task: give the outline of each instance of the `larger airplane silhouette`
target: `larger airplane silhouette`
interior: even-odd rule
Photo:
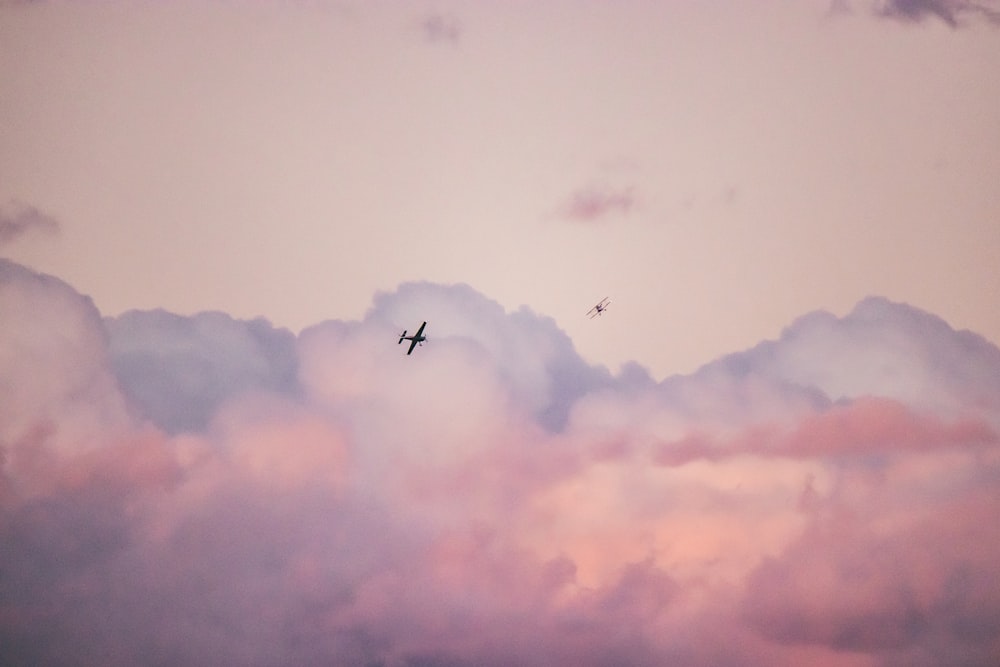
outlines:
[[[398,343],[402,343],[405,340],[411,340],[408,351],[407,350],[407,355],[411,354],[414,349],[418,344],[422,345],[422,342],[426,340],[426,337],[422,334],[426,325],[426,321],[421,324],[421,325],[415,334],[407,337],[407,331],[404,330],[399,339]]]

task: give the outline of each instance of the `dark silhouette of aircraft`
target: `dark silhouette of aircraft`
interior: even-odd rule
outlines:
[[[601,315],[607,309],[611,302],[611,300],[607,297],[605,297],[586,314],[592,319],[596,316]]]
[[[411,354],[414,349],[418,344],[422,345],[422,342],[426,340],[426,338],[423,334],[424,328],[426,325],[426,321],[421,324],[421,325],[415,334],[407,337],[407,331],[404,330],[399,339],[398,343],[402,343],[405,340],[411,340],[408,351],[407,350],[407,355]]]

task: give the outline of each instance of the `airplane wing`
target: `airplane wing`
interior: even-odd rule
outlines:
[[[411,354],[416,345],[425,339],[422,334],[426,325],[426,321],[424,321],[416,332],[411,339],[411,343],[408,350],[407,355]]]
[[[610,303],[609,297],[605,297],[586,314],[592,319],[601,313]]]

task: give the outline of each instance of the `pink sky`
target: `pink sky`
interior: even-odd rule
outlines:
[[[553,316],[587,358],[613,369],[634,358],[660,377],[692,370],[721,354],[776,335],[791,318],[820,307],[842,315],[866,295],[881,295],[935,312],[954,325],[1000,341],[1000,194],[995,186],[1000,167],[1000,39],[984,3],[944,0],[921,2],[737,2],[344,3],[317,2],[8,2],[0,4],[0,209],[8,221],[17,207],[30,207],[58,223],[59,235],[34,235],[4,246],[5,255],[66,279],[95,299],[104,314],[157,306],[187,314],[214,308],[243,317],[263,316],[294,331],[329,317],[360,317],[372,294],[410,280],[468,283],[513,310],[523,304]],[[614,298],[616,316],[592,327],[582,314],[604,295]]]
[[[621,665],[897,667],[1000,663],[1000,330],[1000,194],[1000,17],[993,3],[941,0],[914,2],[597,3],[0,2],[0,651],[19,664],[379,665],[386,667]],[[396,339],[426,319],[428,341],[408,356]],[[614,303],[594,321],[584,313],[604,295]]]

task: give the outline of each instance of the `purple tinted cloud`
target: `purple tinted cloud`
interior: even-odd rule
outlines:
[[[460,39],[462,30],[460,22],[453,14],[431,13],[424,17],[420,24],[421,29],[426,40],[432,43],[444,43],[457,44]]]
[[[37,232],[53,234],[58,232],[60,228],[58,221],[34,207],[12,201],[0,207],[0,247],[15,241],[26,234]]]
[[[876,16],[907,22],[918,22],[928,19],[938,19],[952,28],[957,28],[963,25],[965,19],[979,19],[1000,26],[1000,7],[994,2],[975,2],[967,0],[882,0],[871,5]],[[836,0],[831,5],[831,13],[841,13],[850,10],[842,0]]]
[[[866,300],[843,319],[816,312],[793,323],[780,338],[707,365],[695,374],[655,382],[636,364],[617,376],[584,362],[554,321],[527,309],[511,312],[467,286],[411,283],[377,296],[363,320],[322,322],[298,334],[216,313],[184,317],[158,311],[102,319],[90,300],[56,279],[0,259],[0,631],[4,659],[15,664],[76,664],[641,665],[994,665],[1000,652],[1000,535],[994,519],[999,509],[1000,352],[991,344],[917,309],[879,299]],[[425,318],[429,342],[407,357],[394,340]]]
[[[221,403],[234,393],[252,390],[270,390],[294,394],[296,386],[296,362],[293,333],[277,329],[262,319],[246,322],[237,321],[222,313],[208,312],[191,317],[184,317],[161,311],[131,311],[120,316],[105,320],[113,366],[124,395],[158,426],[170,433],[203,429]]]
[[[883,664],[937,665],[956,661],[962,664],[989,665],[1000,655],[1000,587],[992,576],[991,551],[980,542],[1000,538],[995,522],[988,518],[995,509],[989,488],[975,483],[957,498],[939,497],[933,505],[927,502],[912,522],[876,527],[878,523],[858,515],[845,493],[834,493],[823,502],[806,531],[779,556],[765,559],[748,578],[743,612],[751,625],[764,635],[786,644],[823,644],[840,650],[879,655]],[[857,482],[865,492],[878,492],[879,482],[872,479]],[[969,539],[968,526],[975,521],[983,522],[975,540]],[[876,510],[879,516],[888,508],[880,505]]]

